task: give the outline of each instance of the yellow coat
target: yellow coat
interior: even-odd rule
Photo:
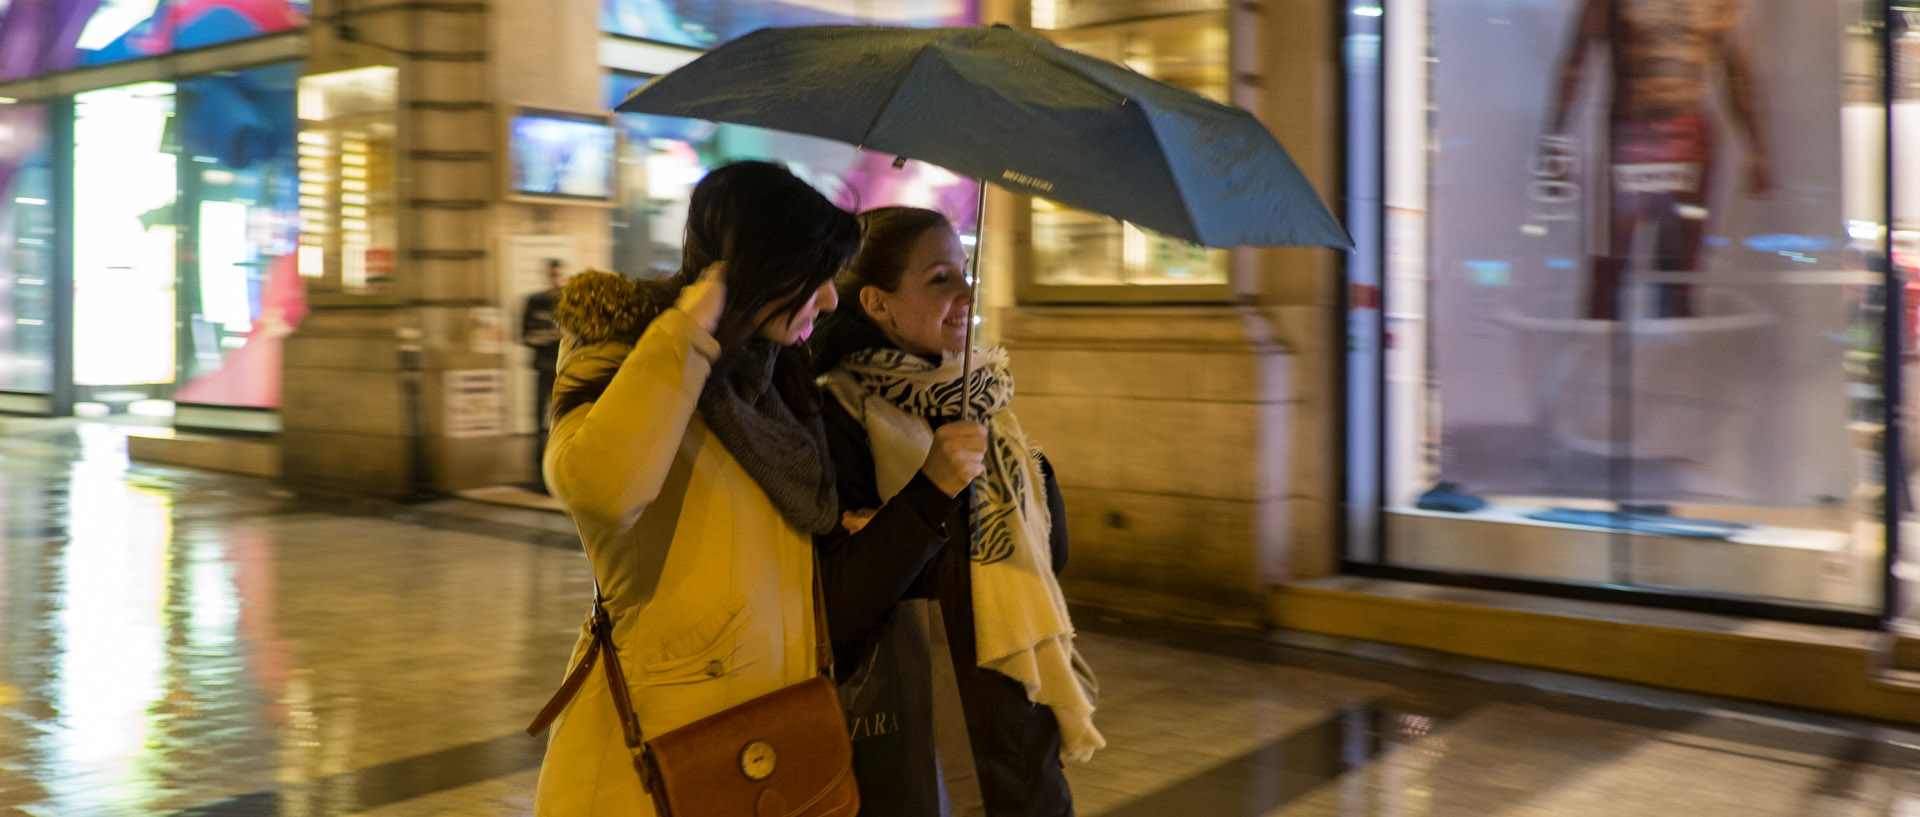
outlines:
[[[671,308],[654,320],[635,345],[607,342],[562,350],[559,377],[587,379],[619,367],[600,400],[573,410],[555,422],[545,456],[549,487],[573,516],[613,622],[615,643],[644,736],[651,737],[813,676],[812,539],[789,525],[702,420],[694,407],[720,346],[689,315]],[[537,817],[652,815],[652,803],[641,790],[601,670],[597,667],[552,728],[535,798]],[[579,661],[590,640],[583,622],[571,660]]]

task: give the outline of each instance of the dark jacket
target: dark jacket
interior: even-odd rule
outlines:
[[[1069,817],[1072,813],[1071,796],[1059,757],[1060,735],[1051,709],[1031,703],[1018,681],[977,666],[970,563],[971,534],[966,493],[949,498],[920,472],[884,507],[879,501],[875,465],[866,429],[832,396],[826,396],[823,418],[836,473],[842,511],[879,509],[877,515],[856,535],[841,530],[815,539],[822,561],[822,584],[838,668],[853,668],[863,645],[876,630],[899,599],[937,598],[945,620],[965,716],[989,817]],[[1063,502],[1051,466],[1042,459],[1047,503],[1052,521],[1050,546],[1056,573],[1064,567],[1068,553]]]
[[[558,290],[548,290],[529,295],[526,299],[522,317],[521,337],[523,344],[534,350],[534,367],[544,375],[551,376],[557,369],[560,335],[555,314]]]

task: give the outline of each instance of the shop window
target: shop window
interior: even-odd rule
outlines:
[[[299,174],[295,132],[295,65],[285,64],[166,82],[152,82],[85,92],[74,97],[72,189],[73,362],[77,412],[166,412],[175,403],[270,409],[280,403],[279,345],[305,314],[305,294],[297,269]]]
[[[0,105],[0,391],[47,393],[52,390],[54,341],[54,215],[56,203],[50,162],[49,109],[43,105]]]
[[[280,405],[280,344],[298,325],[307,310],[304,286],[298,272],[299,193],[296,104],[297,64],[283,64],[182,80],[175,125],[179,135],[180,200],[175,213],[188,228],[182,235],[180,334],[182,384],[172,397],[175,402],[260,408]]]
[[[977,183],[940,168],[913,161],[897,169],[891,156],[858,150],[839,142],[744,126],[622,113],[616,119],[622,135],[618,165],[617,199],[612,218],[614,268],[631,277],[663,277],[678,269],[688,200],[693,186],[711,169],[738,160],[768,160],[782,163],[841,206],[853,210],[892,204],[926,207],[945,213],[971,242],[978,206]],[[705,49],[762,27],[863,24],[922,27],[971,25],[978,20],[979,0],[902,0],[885,3],[843,0],[797,4],[751,0],[687,3],[668,0],[600,0],[601,29],[617,35]],[[605,103],[612,109],[649,76],[632,70],[612,70],[604,78]],[[652,73],[692,57],[683,51],[643,45],[645,70]]]
[[[297,111],[300,122],[297,151],[300,236],[296,267],[311,291],[357,296],[389,294],[397,256],[398,232],[395,177],[398,71],[389,66],[373,66],[300,78]]]
[[[1889,271],[1902,285],[1901,334],[1898,347],[1901,364],[1904,427],[1896,468],[1905,478],[1894,488],[1899,505],[1904,509],[1900,531],[1900,560],[1893,571],[1900,580],[1895,616],[1908,626],[1920,621],[1920,509],[1916,509],[1915,468],[1920,466],[1920,412],[1920,355],[1920,3],[1895,3],[1891,36],[1894,47],[1887,69],[1893,72],[1894,97],[1888,106],[1892,114],[1890,133],[1896,175],[1887,180],[1893,187],[1892,231],[1886,242],[1888,266],[1872,265],[1879,271]],[[1877,27],[1863,26],[1863,34],[1879,34]]]
[[[892,156],[857,149],[845,143],[756,128],[667,117],[622,113],[618,118],[623,135],[619,167],[618,203],[613,216],[615,269],[631,277],[665,277],[679,268],[687,207],[693,186],[712,169],[737,160],[778,161],[842,207],[853,211],[887,204],[926,207],[945,213],[963,235],[971,237],[977,215],[977,183],[941,168],[914,161],[896,169]],[[641,76],[615,73],[606,78],[608,107],[612,107],[645,80]]]
[[[1702,13],[1640,20],[1671,5],[1592,0],[1526,5],[1494,0],[1426,4],[1387,5],[1382,63],[1384,306],[1379,320],[1352,320],[1355,348],[1381,348],[1383,359],[1352,374],[1380,383],[1381,448],[1354,446],[1381,456],[1379,528],[1348,548],[1351,559],[1454,576],[1469,574],[1845,614],[1868,620],[1883,607],[1886,407],[1882,398],[1886,256],[1874,249],[1890,242],[1897,258],[1907,214],[1885,211],[1886,144],[1888,101],[1881,92],[1880,3],[1743,5],[1739,20]],[[1382,4],[1355,0],[1349,12],[1379,19]],[[1920,177],[1915,163],[1901,162],[1897,187]],[[1350,301],[1357,312],[1382,306],[1365,296]]]
[[[1023,199],[1016,217],[1015,232],[1024,232],[1031,249],[1018,290],[1019,300],[1030,302],[1119,301],[1231,301],[1231,251],[1210,249],[1104,216],[1039,198]],[[1223,103],[1229,102],[1229,41],[1224,3],[1121,2],[1062,4],[1041,1],[1033,6],[1034,25],[1061,46],[1130,67],[1141,73]]]

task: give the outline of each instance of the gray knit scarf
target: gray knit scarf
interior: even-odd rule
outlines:
[[[773,385],[773,376],[786,350],[781,345],[757,338],[730,352],[725,370],[709,377],[696,404],[708,427],[761,488],[781,515],[799,530],[817,535],[831,532],[839,522],[837,498],[822,420],[817,413],[804,420],[796,416]]]

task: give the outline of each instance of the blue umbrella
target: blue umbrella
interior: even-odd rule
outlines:
[[[985,182],[1103,214],[1206,246],[1352,246],[1351,240],[1274,137],[1251,114],[1004,26],[924,29],[859,26],[764,28],[733,40],[632,92],[617,110],[735,123],[835,139],[875,151],[932,163]]]

